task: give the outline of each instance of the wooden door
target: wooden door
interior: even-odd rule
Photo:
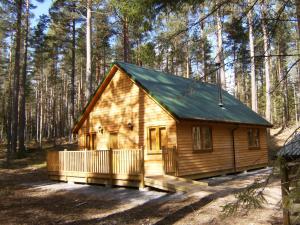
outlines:
[[[91,138],[91,148],[92,150],[96,150],[96,133],[92,133]]]
[[[118,133],[110,133],[109,136],[109,148],[112,149],[116,149],[120,148],[118,146]]]

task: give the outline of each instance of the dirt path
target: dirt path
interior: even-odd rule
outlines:
[[[48,181],[46,172],[44,158],[44,153],[34,152],[26,158],[15,161],[14,168],[7,170],[0,167],[0,224],[125,224],[243,224],[280,224],[281,213],[279,209],[280,191],[278,180],[273,180],[269,187],[265,190],[268,202],[262,209],[250,211],[247,215],[240,215],[222,218],[222,206],[234,199],[234,193],[241,191],[255,180],[268,174],[269,170],[262,170],[244,174],[209,179],[210,186],[188,194],[179,193],[175,194],[170,194],[153,190],[147,191],[140,191],[136,189],[124,188],[107,188],[103,186],[59,183]]]

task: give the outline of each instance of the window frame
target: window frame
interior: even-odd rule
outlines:
[[[206,153],[213,152],[213,143],[212,126],[208,125],[194,125],[196,126],[192,126],[191,130],[192,146],[193,153]],[[203,140],[204,138],[202,134],[202,130],[204,127],[209,128],[210,132],[211,146],[210,148],[203,148],[203,144],[204,142]],[[201,149],[194,149],[194,135],[193,131],[195,127],[199,127],[200,129],[200,135]]]
[[[96,147],[97,133],[95,132],[91,132],[90,135],[91,149],[92,150],[97,150]],[[92,138],[95,137],[95,139]]]
[[[165,133],[165,137],[166,145],[168,145],[168,138],[167,127],[162,125],[163,126],[151,126],[147,127],[147,142],[148,146],[147,150],[147,154],[151,155],[152,154],[160,154],[162,153],[162,149],[160,147],[162,142],[160,136],[160,129],[165,129],[166,135]],[[151,142],[150,131],[151,129],[155,129],[156,145],[156,149],[159,149],[157,150],[151,150]]]
[[[248,128],[247,131],[248,147],[249,150],[259,150],[260,148],[260,142],[261,144],[260,135],[260,129],[258,128]],[[258,145],[256,146],[251,146],[250,143],[250,134],[249,132],[251,129],[253,134],[253,130],[257,130]]]
[[[86,133],[85,136],[85,149],[90,150],[90,141],[91,143],[90,137],[90,133]]]

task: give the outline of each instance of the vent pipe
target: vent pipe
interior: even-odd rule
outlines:
[[[220,72],[220,68],[221,64],[220,63],[216,63],[215,65],[217,69],[216,72],[216,77],[218,89],[219,101],[218,105],[221,107],[223,107],[223,103],[222,88],[221,81]]]

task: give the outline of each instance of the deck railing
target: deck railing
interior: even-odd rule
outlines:
[[[103,175],[111,180],[118,175],[137,176],[142,183],[144,179],[144,154],[142,149],[119,149],[117,150],[93,150],[89,151],[85,150],[81,151],[49,151],[47,154],[47,168],[49,173],[58,173],[62,175],[65,175],[81,177],[93,175],[94,176],[99,176]]]

